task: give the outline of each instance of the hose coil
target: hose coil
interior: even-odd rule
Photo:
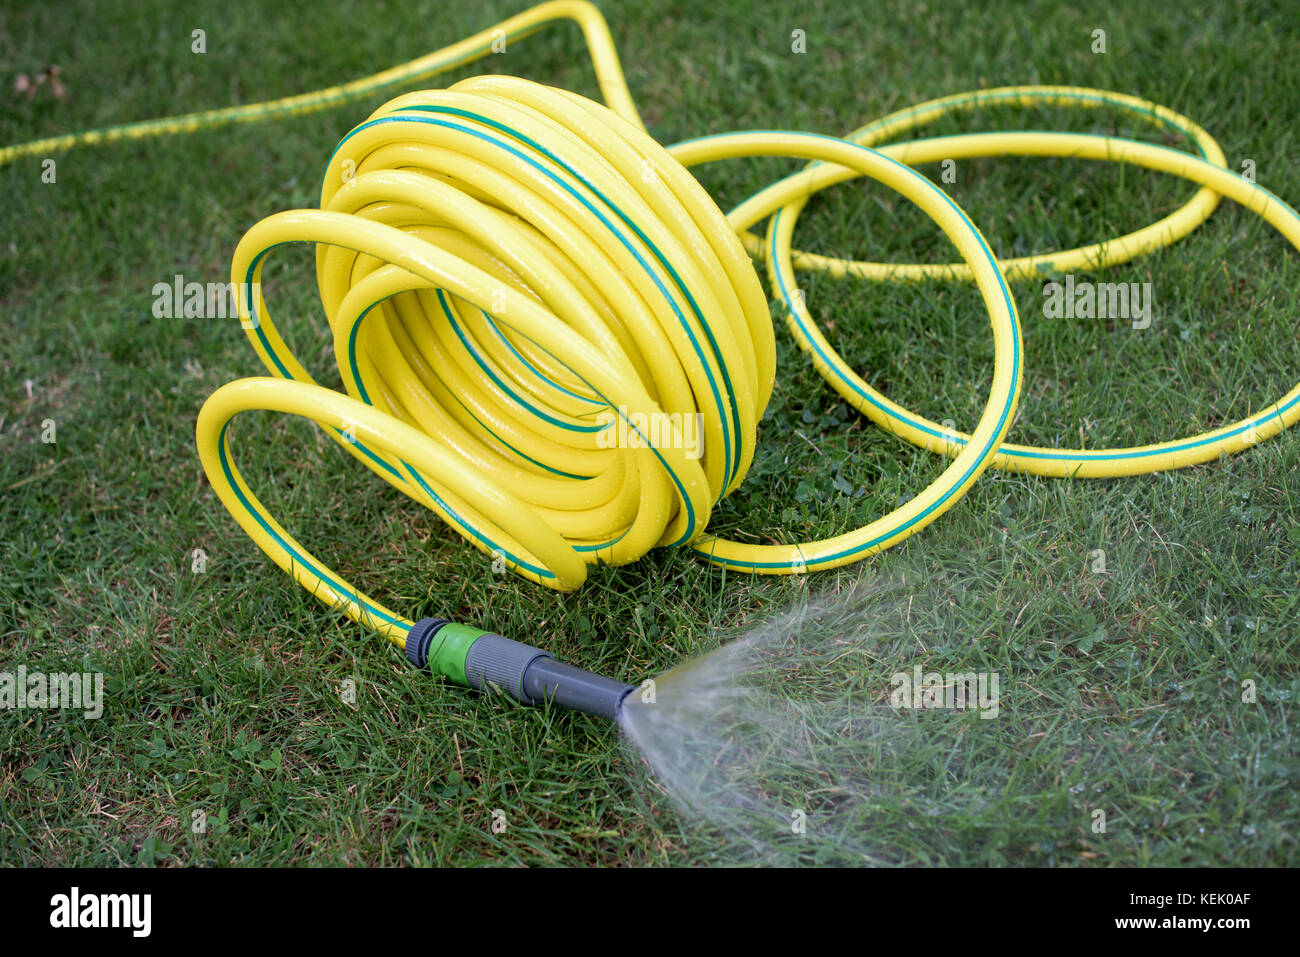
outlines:
[[[223,385],[206,401],[196,424],[200,458],[218,496],[259,546],[308,590],[401,646],[413,623],[353,587],[295,540],[258,500],[232,461],[228,424],[243,410],[264,409],[306,417],[381,478],[437,514],[470,542],[530,580],[563,591],[580,586],[591,562],[630,563],[657,546],[688,546],[713,564],[747,572],[789,574],[843,565],[889,547],[936,520],[991,466],[1054,476],[1106,477],[1183,467],[1247,448],[1300,420],[1300,386],[1242,420],[1189,438],[1125,449],[1043,449],[1006,443],[1024,376],[1020,326],[1007,281],[1115,265],[1178,240],[1206,219],[1224,196],[1259,214],[1300,249],[1300,215],[1279,198],[1228,170],[1222,150],[1204,129],[1169,109],[1123,94],[1068,87],[1013,87],[956,94],[893,113],[842,138],[774,131],[719,134],[663,148],[645,132],[625,82],[608,28],[595,6],[578,0],[554,0],[417,60],[337,87],[267,102],[62,136],[0,149],[0,164],[77,146],[179,133],[317,110],[438,75],[561,19],[582,27],[606,105],[520,79],[489,75],[391,100],[343,138],[326,167],[319,209],[278,212],[255,225],[237,246],[232,266],[242,324],[270,375]],[[745,479],[776,376],[770,308],[749,255],[762,260],[795,339],[834,390],[881,427],[953,460],[935,481],[895,511],[840,536],[792,545],[753,545],[708,534],[711,510]],[[994,371],[983,413],[969,434],[933,422],[881,396],[840,357],[821,333],[797,285],[796,269],[877,280],[962,279],[977,284],[993,333]],[[1184,177],[1202,187],[1182,208],[1139,231],[1091,246],[999,262],[965,212],[909,164],[1006,154],[1075,157],[1132,164]],[[794,221],[813,193],[854,176],[872,177],[919,206],[954,243],[962,262],[936,265],[851,262],[793,250]],[[1118,109],[1194,142],[1197,155],[1132,140],[1079,134],[1003,132],[892,141],[947,114],[992,103]],[[296,241],[316,244],[316,278],[345,392],[318,385],[281,338],[260,291],[261,272],[270,251]],[[810,165],[761,191],[724,216],[687,170],[700,163],[758,154],[802,158]],[[765,238],[747,231],[767,219]]]

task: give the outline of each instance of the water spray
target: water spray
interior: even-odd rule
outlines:
[[[574,20],[584,33],[605,104],[514,77],[484,76],[390,100],[344,137],[325,166],[319,208],[275,213],[255,225],[238,244],[231,267],[241,324],[270,375],[228,383],[208,398],[196,422],[198,453],[216,495],[260,548],[314,596],[401,647],[412,664],[474,689],[495,686],[526,704],[547,702],[615,719],[631,687],[556,661],[544,650],[437,617],[411,621],[360,591],[296,540],[258,500],[232,461],[229,422],[245,410],[267,410],[305,417],[380,478],[430,510],[477,548],[528,580],[562,592],[580,588],[592,563],[630,564],[654,547],[685,547],[714,566],[754,574],[800,574],[852,564],[905,540],[951,509],[989,466],[1065,478],[1111,477],[1184,467],[1249,448],[1300,419],[1300,386],[1243,420],[1192,437],[1121,449],[1051,449],[1006,443],[1023,380],[1022,334],[1008,283],[1053,272],[1103,269],[1172,243],[1206,220],[1223,196],[1253,210],[1300,247],[1300,216],[1282,200],[1226,168],[1224,153],[1206,131],[1174,111],[1129,95],[1071,87],[1023,86],[956,94],[893,113],[842,138],[790,131],[727,132],[664,148],[648,135],[630,96],[608,28],[592,4],[563,0],[540,5],[449,47],[377,74],[314,93],[43,140],[0,150],[0,164],[82,145],[141,139],[309,112],[412,84],[483,57],[555,21]],[[754,545],[709,534],[710,511],[745,479],[776,376],[775,343],[768,301],[750,256],[762,259],[792,335],[836,393],[882,428],[952,461],[933,483],[895,511],[833,538],[790,545]],[[969,433],[928,420],[876,391],[830,346],[808,309],[795,270],[883,281],[946,279],[975,282],[990,319],[995,365],[982,415]],[[1120,238],[1067,251],[999,261],[961,207],[911,165],[994,155],[1063,156],[1127,163],[1180,176],[1201,186],[1187,204],[1158,222]],[[860,175],[900,192],[931,218],[955,245],[962,262],[942,265],[856,262],[802,253],[792,247],[796,217],[814,193]],[[260,291],[266,256],[287,243],[315,244],[318,285],[345,391],[319,386],[280,337]],[[889,142],[955,112],[993,105],[1114,109],[1192,142],[1195,154],[1116,137],[1046,132],[995,132]],[[723,215],[688,170],[693,165],[748,156],[784,156],[810,162]],[[702,456],[682,434],[687,420],[701,424]],[[766,219],[766,237],[748,232]]]

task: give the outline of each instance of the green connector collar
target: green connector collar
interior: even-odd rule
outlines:
[[[436,618],[426,618],[416,623],[408,635],[406,643],[406,655],[415,666],[443,676],[461,686],[470,687],[466,670],[466,660],[470,647],[487,632],[481,629]]]

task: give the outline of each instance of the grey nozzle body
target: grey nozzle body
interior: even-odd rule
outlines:
[[[528,645],[494,634],[486,633],[477,639],[469,648],[465,661],[466,676],[471,686],[480,690],[486,690],[489,685],[496,686],[514,698],[528,704],[534,703],[526,695],[524,687],[524,675],[535,660],[550,657],[549,653]]]
[[[549,700],[566,707],[614,720],[625,696],[634,690],[633,686],[574,667],[547,656],[533,661],[524,675],[524,691],[534,702]]]
[[[565,707],[614,720],[623,699],[634,687],[554,660],[548,652],[493,634],[484,634],[471,646],[465,660],[466,676],[471,686],[482,690],[492,684],[524,704],[537,704],[548,700]]]

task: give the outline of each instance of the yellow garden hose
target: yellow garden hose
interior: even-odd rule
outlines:
[[[0,163],[84,144],[162,135],[315,110],[421,80],[477,59],[556,20],[574,19],[584,32],[606,105],[520,79],[490,75],[390,100],[344,137],[326,166],[319,209],[274,213],[248,231],[233,255],[241,322],[271,376],[230,382],[208,398],[196,424],[200,458],[217,494],[258,546],[309,591],[401,645],[413,623],[359,591],[308,551],[262,505],[233,464],[228,425],[243,410],[264,409],[307,417],[386,482],[433,511],[469,541],[529,580],[563,591],[580,586],[592,562],[628,563],[657,546],[688,546],[714,565],[776,575],[838,567],[890,547],[943,515],[990,465],[1048,475],[1104,478],[1181,467],[1240,450],[1300,419],[1300,386],[1248,419],[1190,438],[1130,449],[1056,450],[1006,444],[1023,376],[1020,327],[1007,281],[1117,264],[1175,241],[1207,219],[1223,195],[1260,214],[1300,248],[1300,216],[1283,201],[1228,170],[1219,144],[1184,116],[1130,96],[1068,87],[1014,87],[949,96],[889,115],[842,139],[784,131],[727,133],[661,148],[641,125],[604,20],[588,2],[544,3],[459,43],[391,70],[317,93],[44,140],[0,150]],[[770,306],[745,248],[764,262],[796,339],[837,393],[885,429],[953,460],[933,483],[893,513],[832,539],[788,545],[754,545],[708,535],[709,513],[745,478],[776,375]],[[995,368],[982,416],[970,434],[943,427],[888,400],[848,366],[820,333],[797,286],[796,269],[878,280],[973,279],[989,312]],[[993,155],[1062,156],[1125,162],[1187,178],[1202,187],[1185,206],[1143,230],[1093,246],[999,262],[965,212],[910,165]],[[855,176],[869,176],[913,201],[953,241],[962,262],[938,265],[849,262],[793,250],[795,219],[813,193]],[[1200,155],[1112,137],[1040,132],[985,133],[885,143],[949,113],[994,103],[1120,109],[1188,138]],[[316,244],[318,285],[346,395],[316,384],[279,335],[259,289],[267,253],[294,241]],[[811,163],[723,215],[686,168],[711,161],[761,155],[801,158]],[[766,218],[766,238],[747,232]]]
[[[798,133],[733,134],[710,149],[710,158],[765,153],[834,160],[893,186],[933,216],[972,265],[994,323],[997,366],[992,395],[973,442],[930,487],[898,511],[849,534],[798,546],[756,546],[701,536],[713,506],[742,479],[753,456],[756,425],[772,389],[776,356],[767,302],[735,232],[770,214],[789,194],[774,192],[735,211],[730,227],[694,180],[646,134],[594,103],[522,80],[494,76],[466,81],[448,90],[404,96],[383,107],[343,140],[326,177],[321,210],[277,213],[252,228],[236,250],[232,276],[249,292],[240,314],[263,361],[284,379],[243,380],[215,392],[197,424],[201,456],[218,493],[268,554],[321,598],[341,603],[381,630],[392,627],[392,613],[352,589],[279,526],[243,482],[231,460],[225,423],[245,408],[270,408],[312,417],[375,472],[525,577],[562,590],[582,584],[589,561],[631,562],[656,545],[691,544],[715,562],[758,570],[834,567],[891,544],[936,518],[973,482],[1009,427],[1020,377],[1020,344],[1012,299],[985,243],[957,206],[923,176],[879,154],[834,138]],[[259,274],[267,251],[294,240],[318,243],[318,279],[348,397],[317,386],[280,339],[260,293]],[[701,416],[705,453],[690,458],[679,427],[657,447],[602,449],[595,413],[613,408],[637,434],[636,416]]]

